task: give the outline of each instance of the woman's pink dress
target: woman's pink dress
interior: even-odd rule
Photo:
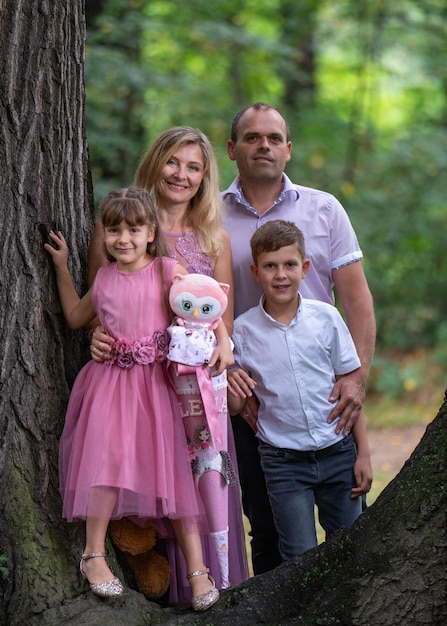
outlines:
[[[113,364],[89,361],[80,372],[74,384],[67,410],[65,424],[60,443],[60,489],[63,500],[63,516],[69,521],[89,516],[155,518],[197,517],[199,513],[183,425],[175,392],[166,370],[167,337],[165,331],[170,321],[169,305],[165,311],[163,305],[176,263],[174,259],[165,258],[155,260],[140,271],[129,273],[119,271],[115,262],[99,270],[92,291],[93,303],[101,323],[115,339]],[[107,508],[116,493],[116,500],[110,513]],[[164,275],[161,280],[161,263]]]

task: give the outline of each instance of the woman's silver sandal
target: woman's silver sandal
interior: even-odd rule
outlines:
[[[89,583],[91,591],[102,598],[112,598],[121,596],[124,592],[124,588],[122,583],[117,576],[112,579],[103,583],[90,583],[83,570],[83,562],[86,560],[97,557],[104,557],[107,555],[103,552],[93,552],[95,553],[85,554],[81,555],[80,567],[80,571],[82,575]]]
[[[211,590],[205,593],[201,594],[197,596],[193,596],[191,602],[193,610],[198,611],[203,611],[209,608],[215,604],[219,599],[220,595],[218,591],[215,586],[215,581],[209,573],[209,569],[207,568],[204,570],[200,570],[187,574],[186,578],[189,579],[195,576],[202,575],[207,575],[209,580],[213,586]]]

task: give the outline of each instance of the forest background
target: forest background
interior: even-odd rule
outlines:
[[[431,420],[442,400],[447,362],[447,3],[443,0],[275,0],[126,0],[86,0],[87,37],[85,65],[87,134],[96,202],[113,187],[131,185],[138,161],[150,142],[168,126],[185,124],[200,128],[211,139],[218,158],[222,189],[229,185],[237,171],[226,155],[226,144],[233,115],[246,105],[259,100],[278,106],[289,122],[294,151],[286,172],[294,182],[332,192],[343,203],[356,229],[364,255],[365,269],[374,299],[378,330],[376,352],[368,388],[367,419],[371,427],[406,426]]]

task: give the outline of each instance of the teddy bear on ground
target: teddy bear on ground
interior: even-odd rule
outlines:
[[[156,548],[157,538],[156,530],[151,526],[140,527],[127,518],[112,520],[109,526],[109,533],[113,542],[120,551],[124,553],[126,559],[134,575],[138,590],[151,600],[158,600],[165,594],[169,586],[171,569],[167,558],[158,552]]]

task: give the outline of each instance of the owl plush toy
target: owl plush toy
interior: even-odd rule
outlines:
[[[217,342],[213,331],[217,327],[228,304],[227,294],[230,286],[224,283],[219,283],[213,278],[199,274],[175,274],[173,278],[173,284],[170,290],[169,302],[173,312],[177,315],[176,324],[167,328],[171,338],[169,349],[168,359],[174,362],[192,366],[200,366],[208,363]]]
[[[228,485],[236,483],[235,474],[227,448],[227,426],[228,420],[226,398],[227,389],[226,372],[217,376],[212,376],[213,369],[208,365],[217,342],[214,332],[227,306],[229,285],[218,282],[212,278],[201,274],[175,274],[169,296],[169,303],[176,316],[175,323],[168,328],[170,339],[168,359],[171,363],[171,373],[181,408],[195,482],[206,512],[210,534],[215,548],[220,577],[215,581],[221,589],[229,586],[228,563]]]

